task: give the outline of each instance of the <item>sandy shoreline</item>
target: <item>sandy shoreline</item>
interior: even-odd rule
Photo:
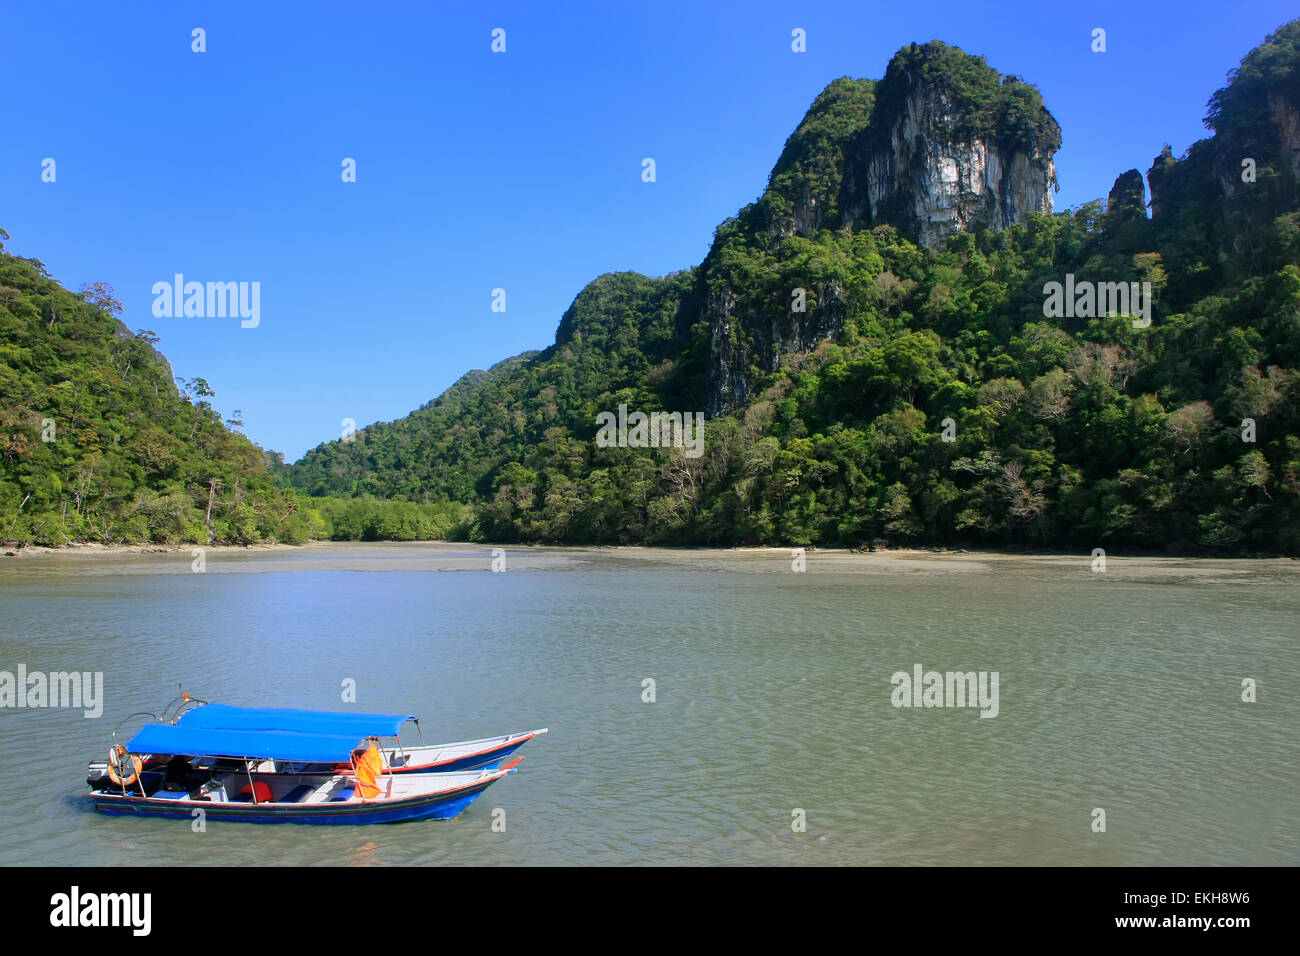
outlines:
[[[724,573],[787,574],[800,569],[812,575],[965,575],[997,572],[1037,572],[1102,579],[1090,553],[1012,553],[991,551],[904,549],[864,552],[847,549],[805,549],[801,556],[791,547],[679,548],[627,546],[501,545],[443,541],[397,542],[316,542],[300,545],[204,546],[202,562],[194,555],[200,546],[125,545],[121,546],[86,545],[66,548],[26,548],[18,557],[0,557],[0,571],[24,569],[33,573],[68,571],[102,574],[173,574],[202,570],[218,573],[268,573],[298,571],[544,571],[668,569]],[[1261,575],[1288,581],[1300,577],[1300,562],[1290,558],[1236,558],[1106,554],[1106,577],[1114,580],[1175,579],[1217,584],[1244,583]]]
[[[301,553],[315,550],[451,548],[490,552],[495,548],[519,553],[540,552],[569,552],[671,555],[715,555],[758,556],[793,555],[796,550],[802,550],[807,558],[854,557],[889,559],[929,557],[973,561],[1004,560],[1032,560],[1077,562],[1082,557],[1091,560],[1091,555],[1078,552],[1042,550],[1022,552],[939,547],[887,548],[871,551],[840,547],[748,546],[674,546],[594,544],[582,545],[465,542],[433,539],[414,541],[342,541],[316,540],[301,544],[208,545],[115,544],[77,543],[62,547],[34,546],[0,548],[0,557],[90,556],[107,557],[190,554],[199,548],[209,555],[231,555],[269,553]],[[1217,562],[1239,561],[1260,562],[1294,562],[1298,559],[1281,556],[1209,556],[1117,552],[1107,552],[1107,560]]]

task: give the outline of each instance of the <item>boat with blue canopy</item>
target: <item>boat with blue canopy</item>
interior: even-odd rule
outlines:
[[[158,724],[179,726],[197,730],[247,730],[377,738],[388,770],[395,774],[464,771],[498,766],[527,742],[548,732],[547,728],[480,739],[425,745],[419,719],[414,715],[318,711],[283,708],[249,708],[211,702],[182,693],[158,714],[142,712],[130,715],[123,723],[137,717],[150,717]],[[284,759],[277,762],[276,771],[300,774],[331,774],[348,771],[348,766],[331,762]],[[90,761],[86,782],[93,788],[108,777],[110,761]],[[401,740],[401,729],[408,723],[413,724],[421,743],[410,746]],[[147,767],[157,763],[149,753],[142,757]]]
[[[108,814],[192,819],[200,809],[206,818],[255,823],[360,824],[454,818],[494,782],[513,773],[522,757],[505,766],[432,774],[395,774],[388,768],[376,740],[359,732],[330,734],[288,730],[205,728],[155,722],[145,726],[124,745],[115,744],[110,753],[109,771],[90,795],[96,810]],[[292,773],[280,768],[292,763],[349,767],[348,773]]]

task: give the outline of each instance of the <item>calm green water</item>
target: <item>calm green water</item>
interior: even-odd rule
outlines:
[[[789,553],[508,549],[508,572],[492,574],[490,548],[378,545],[208,555],[205,573],[192,573],[190,554],[0,558],[0,669],[103,671],[104,717],[63,709],[0,709],[0,864],[978,864],[1300,864],[1300,641],[1300,566],[1295,562],[1121,561],[1093,574],[1087,559],[809,554],[806,574],[792,573]],[[112,728],[129,711],[160,709],[181,682],[200,697],[238,704],[340,709],[342,681],[356,680],[359,709],[419,713],[429,743],[549,726],[552,733],[527,745],[521,772],[495,785],[457,821],[348,828],[214,824],[198,835],[185,823],[101,817],[86,808],[85,763],[105,753]],[[997,717],[969,708],[894,708],[892,674],[924,669],[999,673]],[[1242,703],[1242,678],[1256,680],[1258,701]],[[1092,832],[1093,808],[1106,810],[1106,833]],[[506,832],[491,829],[496,807],[506,810]],[[643,679],[655,680],[655,702],[643,702]],[[796,808],[805,811],[806,832],[791,830]]]

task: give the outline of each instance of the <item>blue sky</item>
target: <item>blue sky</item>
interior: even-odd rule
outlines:
[[[1179,153],[1201,136],[1205,102],[1247,51],[1297,12],[1294,4],[1260,0],[1242,6],[1204,3],[655,3],[379,4],[133,3],[4,3],[0,54],[9,88],[0,145],[0,225],[10,233],[9,252],[39,259],[69,289],[100,279],[116,287],[132,329],[154,329],[178,376],[208,378],[223,413],[242,408],[248,436],[294,460],[315,444],[338,437],[344,417],[364,425],[401,416],[439,394],[464,372],[551,342],[560,316],[584,284],[603,272],[630,269],[655,276],[699,263],[719,222],[759,195],[786,139],[818,92],[838,75],[879,78],[893,52],[906,43],[942,39],[1036,84],[1063,128],[1058,209],[1104,196],[1118,172],[1147,166],[1166,142]],[[156,318],[151,286],[180,272],[189,280],[261,282],[261,317],[257,329],[228,318]],[[1089,50],[1094,27],[1107,30],[1107,52]],[[491,53],[491,30],[506,29],[506,53]],[[656,159],[657,182],[641,182],[642,158]],[[791,30],[806,30],[807,53],[791,52]],[[357,182],[341,182],[343,158],[356,159]],[[206,53],[190,50],[195,27],[206,30]],[[506,289],[506,312],[491,311],[491,292]],[[41,182],[45,157],[56,160],[56,182]]]

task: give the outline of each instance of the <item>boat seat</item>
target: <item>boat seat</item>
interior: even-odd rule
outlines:
[[[331,797],[329,802],[340,802],[348,800],[354,796],[355,790],[351,787],[346,787],[341,789]]]
[[[300,784],[288,793],[278,802],[291,803],[298,803],[316,788],[310,784]]]

